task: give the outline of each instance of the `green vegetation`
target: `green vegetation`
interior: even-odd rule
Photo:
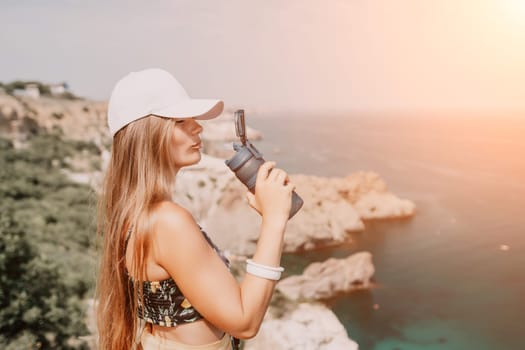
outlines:
[[[67,161],[82,149],[92,153],[99,150],[83,143],[63,141],[58,134],[47,134],[37,133],[25,149],[15,149],[10,141],[0,137],[0,349],[34,349],[39,348],[68,349],[88,347],[77,338],[88,333],[85,323],[85,299],[92,296],[95,276],[95,201],[93,192],[90,187],[72,182],[63,173],[61,169],[70,167]]]

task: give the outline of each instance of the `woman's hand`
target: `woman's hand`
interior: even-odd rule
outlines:
[[[291,208],[291,199],[292,193],[295,188],[294,184],[290,182],[288,175],[284,170],[275,167],[276,163],[272,161],[266,161],[259,169],[257,175],[255,189],[255,195],[248,191],[246,195],[249,205],[255,209],[263,218],[272,221],[274,220],[286,222],[289,216]]]

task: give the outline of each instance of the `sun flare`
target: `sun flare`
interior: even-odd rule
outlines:
[[[521,23],[525,23],[525,1],[523,0],[505,0],[500,3],[504,8],[505,12],[507,12],[508,15],[515,20],[519,21]]]

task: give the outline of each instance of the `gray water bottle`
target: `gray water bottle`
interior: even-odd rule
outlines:
[[[236,143],[232,144],[235,151],[236,152],[231,159],[225,161],[226,165],[233,171],[238,179],[248,188],[250,192],[255,193],[255,189],[256,179],[259,167],[265,162],[262,155],[253,145],[248,139],[247,141],[244,117],[244,110],[237,110],[234,115],[235,119],[236,134],[241,139],[241,144]],[[292,202],[289,219],[295,215],[303,205],[303,201],[299,195],[294,191],[292,193]]]

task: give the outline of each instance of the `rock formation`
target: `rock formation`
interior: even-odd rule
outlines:
[[[325,261],[310,264],[301,275],[288,277],[278,283],[272,303],[258,334],[255,338],[246,342],[245,350],[271,349],[275,350],[302,349],[358,349],[358,344],[349,338],[346,331],[333,312],[324,305],[311,301],[331,298],[358,288],[369,288],[370,280],[374,273],[374,267],[372,263],[372,255],[368,252],[360,252],[343,259],[331,258]]]
[[[344,259],[339,259],[331,258],[323,262],[316,262],[309,265],[301,275],[296,275],[288,277],[282,280],[277,284],[276,289],[289,299],[296,300],[313,300],[328,299],[343,293],[347,293],[355,289],[362,288],[366,288],[370,286],[370,280],[373,275],[375,270],[372,261],[372,255],[368,252],[358,252]]]
[[[256,337],[245,342],[244,350],[295,350],[299,349],[304,350],[357,350],[359,345],[349,338],[346,331],[333,312],[321,304],[301,303],[297,307],[287,311],[282,318],[275,318],[271,312],[268,313]]]
[[[37,128],[42,128],[48,131],[60,130],[64,133],[64,137],[71,140],[80,140],[93,142],[97,145],[109,147],[109,134],[106,124],[106,103],[79,99],[73,100],[62,98],[41,97],[37,99],[26,97],[17,97],[4,93],[0,93],[0,133],[8,137],[17,145],[24,142]]]
[[[297,186],[296,190],[304,200],[304,207],[288,222],[284,245],[284,251],[291,252],[313,249],[342,243],[349,240],[349,233],[363,230],[365,226],[362,219],[372,218],[370,213],[374,213],[374,218],[388,218],[412,215],[415,207],[413,203],[396,197],[388,191],[385,184],[376,173],[368,172],[361,172],[342,178],[328,178],[300,175],[290,175],[291,179]],[[221,160],[211,157],[203,156],[203,160],[198,165],[186,168],[178,175],[175,199],[183,205],[193,209],[193,213],[218,244],[238,254],[245,255],[253,254],[258,234],[260,219],[258,214],[247,205],[245,197],[246,188],[238,181]],[[384,199],[390,199],[384,204]]]
[[[374,219],[397,218],[408,217],[413,215],[415,211],[415,206],[413,202],[409,200],[399,198],[391,193],[385,192],[377,192],[373,192],[367,193],[360,197],[354,204],[354,206],[362,219]]]

